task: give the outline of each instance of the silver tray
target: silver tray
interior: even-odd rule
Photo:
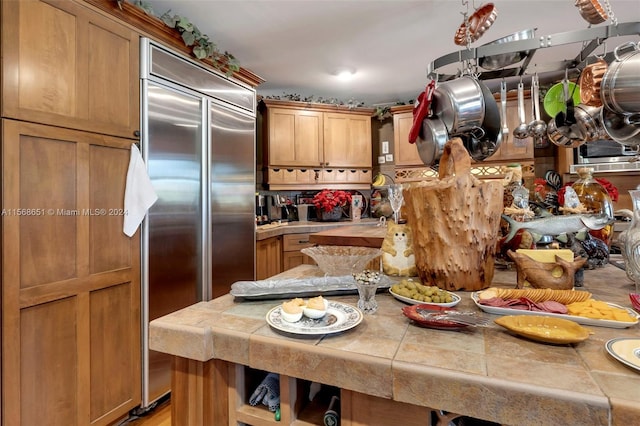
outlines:
[[[237,298],[251,300],[285,299],[290,298],[315,296],[319,295],[328,296],[336,295],[357,294],[357,289],[355,283],[355,279],[351,276],[325,276],[323,277],[295,278],[291,279],[248,281],[239,281],[232,284],[230,294]],[[386,291],[393,283],[390,277],[382,274],[378,291]]]

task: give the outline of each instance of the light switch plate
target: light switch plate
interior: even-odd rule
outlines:
[[[381,153],[384,154],[388,154],[389,152],[389,141],[382,141],[381,146]]]
[[[395,161],[393,159],[393,154],[387,154],[386,153],[385,158],[387,162],[391,162]]]
[[[383,164],[387,161],[385,161],[385,156],[379,156],[378,159],[378,164]]]

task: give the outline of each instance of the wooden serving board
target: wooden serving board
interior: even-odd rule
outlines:
[[[340,227],[315,233],[309,235],[309,242],[313,244],[322,245],[357,246],[377,248],[381,248],[386,232],[386,227],[376,226],[371,226],[356,225]]]

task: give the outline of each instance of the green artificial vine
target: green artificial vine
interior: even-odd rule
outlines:
[[[306,97],[295,93],[291,94],[284,93],[281,95],[268,95],[264,96],[264,99],[279,100],[284,100],[300,102],[304,102],[308,104],[313,103],[328,104],[338,106],[345,106],[351,109],[365,106],[364,102],[351,99],[346,102],[333,98],[316,97],[315,95],[307,96]]]
[[[186,46],[192,47],[192,51],[196,58],[200,59],[211,58],[215,67],[220,69],[226,67],[228,76],[232,74],[240,69],[239,63],[233,55],[226,51],[223,53],[219,51],[215,43],[211,41],[206,34],[202,34],[198,28],[186,18],[178,15],[170,15],[170,11],[166,11],[160,18],[165,24],[171,28],[176,28],[181,34],[182,39]]]
[[[227,51],[221,52],[216,45],[206,34],[202,34],[198,27],[191,22],[188,18],[175,14],[171,15],[170,10],[158,17],[168,27],[173,28],[180,32],[182,40],[186,46],[192,48],[192,52],[196,58],[201,60],[208,58],[212,59],[213,66],[221,70],[226,68],[226,74],[229,76],[240,70],[240,65],[236,58]],[[135,0],[130,3],[143,10],[146,14],[157,17],[152,8],[147,2],[140,0]],[[126,0],[115,0],[122,11],[122,3]]]

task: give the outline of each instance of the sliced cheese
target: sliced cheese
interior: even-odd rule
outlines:
[[[574,256],[573,252],[569,249],[542,249],[538,250],[532,249],[517,249],[516,252],[522,254],[526,255],[532,259],[539,262],[544,263],[556,263],[556,255],[562,259],[570,262],[574,260]]]

